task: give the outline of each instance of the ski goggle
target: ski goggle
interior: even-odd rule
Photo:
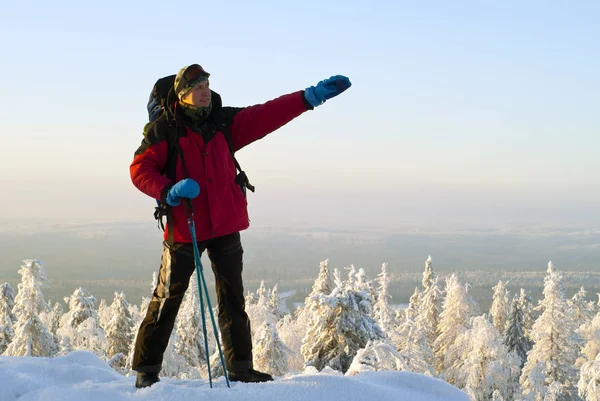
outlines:
[[[184,71],[183,76],[184,79],[188,85],[194,83],[202,78],[209,78],[210,74],[203,69],[200,65],[196,64],[192,64]]]

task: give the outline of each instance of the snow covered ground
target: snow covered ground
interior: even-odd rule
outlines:
[[[412,373],[395,371],[375,372],[363,372],[353,376],[345,376],[333,371],[326,373],[307,370],[303,374],[285,376],[273,382],[256,384],[234,383],[228,389],[223,377],[213,382],[212,390],[207,380],[185,381],[164,378],[157,384],[149,388],[138,390],[134,388],[134,377],[125,377],[116,372],[91,352],[77,351],[63,357],[51,358],[17,357],[0,357],[0,401],[31,401],[36,400],[85,401],[158,400],[181,401],[200,400],[223,401],[227,400],[260,401],[305,401],[326,400],[363,401],[367,400],[388,401],[468,401],[466,394],[441,380]]]

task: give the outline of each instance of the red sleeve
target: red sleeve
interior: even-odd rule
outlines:
[[[172,184],[171,180],[165,177],[160,173],[166,162],[168,147],[167,141],[162,141],[146,147],[145,148],[144,142],[136,154],[133,161],[130,166],[130,175],[133,183],[140,191],[153,198],[160,200],[166,187]]]
[[[246,107],[239,111],[235,116],[232,123],[231,128],[234,151],[238,150],[276,130],[308,110],[303,95],[304,91],[297,91],[277,98],[262,104]]]

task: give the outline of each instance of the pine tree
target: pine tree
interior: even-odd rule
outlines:
[[[581,368],[580,378],[578,384],[578,392],[579,396],[587,401],[600,401],[600,354],[597,354],[596,358],[585,363]]]
[[[104,299],[101,299],[98,308],[98,313],[97,311],[100,326],[106,331],[107,328],[109,323],[113,317],[113,313],[112,308],[108,305]]]
[[[543,401],[548,391],[548,386],[546,382],[546,374],[547,368],[545,362],[539,360],[532,368],[530,373],[521,383],[522,389],[527,389],[527,393],[523,395],[523,401]],[[522,375],[520,379],[524,379]]]
[[[4,310],[0,310],[0,355],[5,352],[8,346],[12,341],[14,336],[14,331],[12,321],[9,313],[7,308],[2,309]]]
[[[443,309],[440,315],[439,330],[439,334],[434,343],[434,349],[436,365],[436,371],[439,376],[441,374],[453,376],[455,372],[444,372],[450,367],[456,364],[457,355],[449,354],[450,349],[458,337],[466,332],[470,327],[470,323],[471,317],[479,315],[479,307],[472,297],[468,294],[467,287],[462,285],[454,273],[446,282],[445,297],[443,303]]]
[[[504,343],[501,333],[487,319],[485,315],[473,318],[471,329],[465,333],[463,339],[467,344],[463,351],[463,357],[459,363],[458,375],[460,384],[464,384],[465,390],[473,401],[486,401],[491,399],[494,392],[498,391],[504,399],[512,400],[517,388],[520,358],[515,354],[510,352]]]
[[[86,290],[80,287],[76,289],[70,297],[65,297],[64,300],[69,306],[69,311],[63,317],[61,323],[61,327],[69,326],[75,328],[86,320],[91,317],[97,318],[97,313],[94,308],[95,306],[96,298]]]
[[[58,348],[51,335],[38,316],[47,308],[42,291],[47,282],[45,271],[43,265],[39,260],[26,259],[18,272],[22,277],[21,282],[18,286],[18,290],[13,309],[13,314],[17,319],[14,329],[14,337],[5,351],[5,355],[14,356],[38,356],[49,357],[54,355]]]
[[[334,287],[329,271],[329,260],[327,259],[320,263],[320,268],[319,273],[317,278],[313,284],[312,290],[309,297],[314,295],[319,294],[329,295]]]
[[[293,353],[290,362],[290,369],[296,371],[301,371],[304,367],[304,358],[301,351],[303,340],[308,329],[308,325],[313,315],[311,305],[315,304],[310,302],[313,297],[320,297],[328,295],[332,292],[333,284],[329,272],[329,265],[328,260],[320,262],[320,268],[319,273],[313,284],[311,293],[306,298],[303,307],[297,309],[291,314],[285,316],[277,323],[277,327],[280,337]]]
[[[61,349],[60,345],[61,341],[58,335],[58,330],[60,326],[60,320],[64,313],[62,305],[58,302],[56,302],[51,310],[49,309],[44,311],[40,313],[40,318],[42,322],[48,330],[51,335],[56,346],[57,352]],[[50,305],[50,302],[47,304]]]
[[[261,284],[257,290],[257,301],[254,303],[246,307],[246,312],[249,318],[252,323],[251,328],[251,332],[253,340],[253,344],[256,338],[258,329],[266,322],[276,325],[278,319],[273,313],[271,306],[271,302],[269,294],[264,284],[264,281],[261,281]]]
[[[279,297],[278,286],[276,283],[270,294],[269,302],[269,306],[272,314],[276,317],[278,321],[284,317],[286,313],[282,305]]]
[[[442,310],[442,306],[443,294],[438,285],[438,279],[433,271],[431,255],[425,263],[425,269],[422,282],[424,289],[419,302],[419,309],[415,319],[417,325],[427,336],[429,346],[433,347],[435,340],[438,335],[439,316]]]
[[[398,351],[405,357],[406,367],[402,370],[408,370],[412,372],[433,376],[435,372],[432,364],[434,360],[433,350],[431,348],[426,334],[416,323],[413,317],[414,313],[407,313],[405,321],[400,326],[398,330],[398,337],[400,340],[397,346]]]
[[[577,328],[585,325],[590,323],[594,316],[594,301],[588,301],[586,297],[587,293],[582,285],[578,292],[569,300],[567,302],[570,308],[573,309],[573,316],[574,322]]]
[[[573,346],[581,349],[585,348],[591,337],[592,323],[594,316],[594,302],[586,299],[587,292],[585,290],[583,286],[580,289],[567,303],[571,311],[573,318],[573,322],[577,336],[577,341],[573,343]],[[588,359],[582,354],[580,358],[576,361],[575,366],[579,369]]]
[[[9,283],[5,283],[0,286],[0,355],[3,353],[11,342],[14,336],[13,321],[15,318],[11,311],[14,307],[14,292],[12,287]]]
[[[436,278],[436,276],[434,272],[433,273],[432,263],[432,259],[430,254],[425,262],[425,269],[423,274],[422,283],[424,290],[428,289],[434,282]]]
[[[525,290],[521,288],[520,292],[519,301],[519,307],[523,314],[523,326],[524,334],[532,343],[531,334],[532,328],[536,318],[535,307],[534,309],[533,301],[530,296],[528,296]]]
[[[102,359],[108,360],[108,350],[110,345],[105,332],[100,325],[96,316],[88,318],[77,326],[71,329],[72,333],[71,338],[73,349],[90,351]]]
[[[394,313],[389,302],[392,297],[391,296],[388,289],[390,281],[387,271],[387,264],[383,263],[381,272],[377,277],[377,284],[376,301],[373,306],[374,317],[384,332],[389,334],[394,330],[396,325]]]
[[[330,295],[315,295],[308,298],[307,308],[312,316],[301,350],[307,366],[313,366],[320,370],[327,366],[344,373],[348,368],[357,351],[365,346],[369,340],[384,339],[384,333],[372,317],[372,299],[368,293],[356,289],[355,271],[351,268],[347,282],[341,282],[337,268],[334,273],[337,285]]]
[[[587,361],[594,361],[600,352],[600,312],[598,312],[589,325],[586,331],[586,339],[587,341],[582,349],[582,353],[585,357]]]
[[[355,289],[359,291],[363,291],[368,294],[371,299],[374,300],[376,299],[376,292],[366,274],[365,270],[361,267],[356,275]]]
[[[490,316],[492,317],[494,326],[500,333],[504,333],[508,319],[509,309],[509,293],[507,289],[505,284],[500,280],[497,285],[493,287],[494,293],[493,298],[493,302],[490,311]]]
[[[177,326],[178,342],[174,344],[174,348],[175,352],[184,357],[187,362],[187,365],[197,370],[202,366],[206,365],[206,355],[204,337],[201,319],[200,304],[197,282],[192,275],[188,289],[185,294],[177,320]],[[209,315],[206,313],[207,333],[211,326]]]
[[[552,383],[557,382],[564,387],[565,397],[576,397],[575,387],[577,375],[574,365],[578,355],[578,349],[572,346],[576,338],[573,320],[566,301],[565,291],[562,281],[562,275],[556,271],[550,261],[544,284],[543,297],[538,308],[542,310],[541,316],[535,321],[531,335],[534,341],[533,347],[529,354],[520,379],[525,397],[533,391],[527,384],[527,380],[534,368],[540,362],[544,362],[546,367],[546,386],[549,387]]]
[[[514,352],[518,355],[521,361],[520,368],[523,367],[527,359],[527,354],[532,346],[531,341],[524,335],[524,327],[523,314],[518,299],[514,298],[512,302],[511,310],[506,327],[505,336],[505,341],[509,351]]]
[[[76,350],[86,350],[92,352],[101,358],[107,359],[108,355],[109,342],[104,331],[99,322],[98,314],[95,308],[96,298],[83,288],[77,288],[71,296],[63,298],[69,306],[69,310],[61,319],[60,327],[57,331],[61,342]],[[66,337],[70,337],[68,341],[63,340]]]
[[[275,325],[265,321],[259,329],[253,350],[254,367],[258,370],[266,372],[274,376],[282,376],[290,371],[290,359],[293,353],[284,343],[279,336]]]
[[[415,287],[414,294],[410,297],[409,301],[409,305],[405,312],[405,313],[410,314],[412,315],[409,317],[414,319],[416,314],[420,311],[420,304],[421,292],[418,287]]]
[[[16,316],[12,312],[15,302],[15,296],[13,287],[7,282],[0,286],[0,315],[4,315],[7,314],[11,321],[14,322],[16,321]]]
[[[129,311],[129,306],[124,293],[122,292],[119,293],[115,292],[115,296],[112,305],[110,306],[112,318],[106,325],[106,335],[109,342],[108,355],[112,359],[116,354],[120,353],[124,355],[127,355],[132,339],[133,320]]]

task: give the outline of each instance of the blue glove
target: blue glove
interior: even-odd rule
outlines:
[[[178,206],[183,198],[187,198],[192,199],[198,196],[200,192],[200,188],[198,183],[192,179],[183,179],[177,183],[168,191],[166,199],[166,203],[171,206]]]
[[[351,86],[351,82],[347,77],[340,75],[336,75],[319,82],[316,86],[312,86],[306,89],[304,93],[305,98],[314,108],[322,104],[329,99],[340,94]]]

